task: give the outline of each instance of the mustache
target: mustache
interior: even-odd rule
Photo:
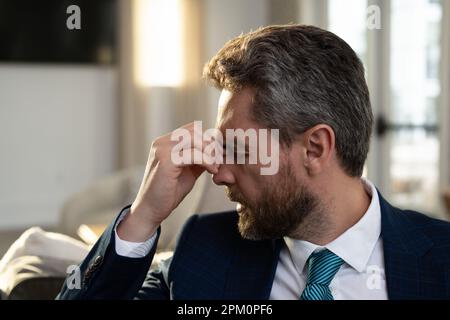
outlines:
[[[246,201],[241,193],[237,191],[233,190],[229,187],[226,187],[226,194],[230,201],[234,202],[238,202],[244,205],[245,205]]]

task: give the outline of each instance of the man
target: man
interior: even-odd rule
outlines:
[[[275,175],[261,175],[262,162],[253,164],[219,163],[211,161],[203,146],[192,140],[182,152],[201,155],[202,162],[175,164],[171,155],[177,142],[169,134],[156,139],[152,145],[143,182],[136,198],[107,229],[80,266],[80,272],[83,277],[81,288],[69,288],[66,282],[59,296],[60,299],[99,299],[108,298],[131,299],[292,299],[315,300],[350,299],[419,299],[450,298],[450,224],[415,212],[396,209],[386,202],[370,181],[360,178],[368,151],[373,119],[363,67],[355,52],[342,40],[332,33],[310,26],[287,25],[266,27],[230,40],[205,67],[205,74],[221,91],[217,127],[223,134],[228,129],[279,129],[279,169]],[[196,179],[205,171],[212,174],[214,183],[226,186],[230,200],[238,202],[237,211],[191,217],[183,228],[173,258],[163,262],[157,270],[147,273],[155,252],[161,224],[192,188]],[[182,128],[194,135],[194,124]]]

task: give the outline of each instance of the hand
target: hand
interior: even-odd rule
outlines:
[[[203,160],[198,164],[193,164],[189,163],[175,164],[172,160],[172,153],[176,145],[179,145],[179,141],[171,141],[172,133],[157,138],[152,144],[148,159],[144,176],[138,193],[131,207],[130,213],[126,217],[119,225],[117,229],[118,234],[121,239],[134,242],[143,242],[152,236],[163,220],[165,220],[184,198],[192,189],[197,179],[205,170],[212,174],[217,173],[219,165],[214,163],[210,156],[204,152],[204,146],[198,144],[196,141],[202,141],[201,133],[194,131],[194,122],[181,127],[188,130],[191,135],[190,145],[183,146],[180,155],[187,152],[191,154],[191,160],[196,156]],[[201,136],[194,139],[194,134]]]

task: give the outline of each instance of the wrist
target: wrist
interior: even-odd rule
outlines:
[[[160,222],[150,219],[145,218],[144,215],[139,213],[141,211],[132,210],[131,207],[130,211],[118,225],[116,231],[119,238],[126,241],[135,242],[144,242],[153,236],[159,227],[160,226]]]
[[[131,205],[129,215],[131,216],[137,221],[141,224],[151,227],[156,226],[158,227],[162,222],[160,219],[156,218],[157,216],[153,209],[147,206],[145,206],[140,204],[136,204],[136,202],[135,202]]]

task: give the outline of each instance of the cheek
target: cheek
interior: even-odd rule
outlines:
[[[239,190],[246,199],[251,200],[257,199],[264,181],[264,176],[260,175],[259,167],[255,165],[239,165],[235,167],[236,184]]]

